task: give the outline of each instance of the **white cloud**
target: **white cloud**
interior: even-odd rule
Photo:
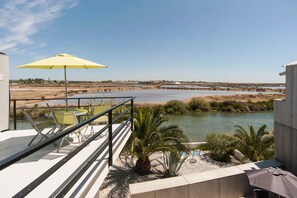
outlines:
[[[69,9],[77,5],[77,0],[8,0],[4,2],[0,8],[0,50],[16,49],[23,45],[34,44],[30,37],[43,28],[47,27],[49,24],[62,15],[64,10]]]

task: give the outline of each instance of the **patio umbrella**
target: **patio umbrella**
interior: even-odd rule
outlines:
[[[245,171],[249,179],[249,181],[250,185],[264,189],[275,193],[282,196],[290,198],[293,198],[297,196],[297,177],[291,173],[283,170],[279,168],[273,168],[272,167],[268,168],[255,170],[247,170]]]
[[[25,68],[46,69],[64,69],[65,90],[65,92],[66,110],[68,109],[67,86],[67,74],[66,70],[67,68],[76,69],[81,69],[79,68],[87,69],[102,68],[106,68],[107,66],[99,64],[94,62],[79,58],[69,54],[59,54],[55,56],[30,63],[16,67],[19,68]]]

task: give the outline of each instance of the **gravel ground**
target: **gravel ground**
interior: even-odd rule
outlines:
[[[120,157],[114,164],[111,168],[100,189],[100,197],[124,198],[128,197],[129,191],[129,184],[147,181],[164,178],[163,173],[164,169],[156,159],[162,161],[162,157],[161,153],[157,153],[150,157],[152,161],[152,173],[148,175],[142,176],[139,175],[132,170],[133,166],[133,163],[131,157],[122,155]],[[197,157],[189,157],[184,163],[179,171],[179,175],[183,175],[192,173],[197,172],[201,172],[209,170],[217,169],[221,167],[225,167],[232,166],[232,164],[221,163],[212,160],[207,153],[202,153]]]

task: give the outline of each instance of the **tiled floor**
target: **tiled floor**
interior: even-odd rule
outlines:
[[[47,170],[66,156],[71,151],[76,148],[79,144],[72,144],[64,145],[57,153],[57,146],[51,144],[5,169],[0,172],[0,176],[1,196],[10,197],[19,191]],[[75,171],[79,170],[79,168],[89,157],[107,138],[107,136],[97,138],[82,150],[57,171],[52,175],[33,191],[29,195],[29,197],[40,197],[40,193],[42,193],[43,197],[48,197],[68,179]],[[34,130],[19,130],[15,131],[8,131],[0,134],[0,161],[28,147],[27,145],[36,133]],[[94,171],[100,169],[100,166],[106,165],[108,155],[103,157],[103,154],[108,153],[106,149],[97,159],[105,158],[98,164],[92,164],[94,173],[89,173],[88,177],[92,179],[96,171]],[[121,148],[128,138],[123,141],[119,141],[117,142],[122,145],[118,147]],[[98,131],[104,126],[95,126],[95,130]],[[118,126],[120,125],[113,125],[113,132]],[[81,187],[78,187],[83,189],[83,185],[77,185]],[[119,152],[113,151],[118,155]],[[126,131],[130,133],[130,130]],[[102,170],[105,167],[101,167]],[[78,191],[77,189],[73,191]]]

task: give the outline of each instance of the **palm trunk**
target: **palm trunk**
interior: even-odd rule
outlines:
[[[145,158],[144,160],[139,158],[138,158],[136,162],[135,169],[135,171],[141,175],[145,175],[150,173],[151,166],[149,158]]]

